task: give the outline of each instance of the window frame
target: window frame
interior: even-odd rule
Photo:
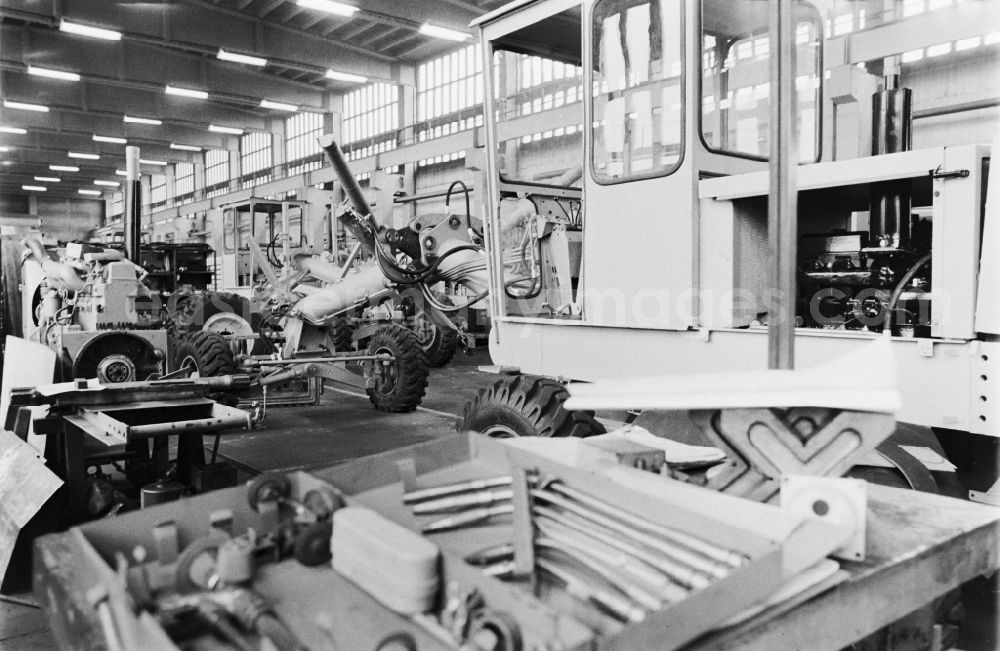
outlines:
[[[794,5],[811,14],[810,18],[817,28],[819,43],[817,50],[817,65],[819,82],[814,133],[816,145],[814,158],[810,160],[799,160],[798,164],[810,164],[820,162],[823,156],[823,130],[825,87],[824,49],[826,37],[825,22],[818,8],[811,3],[799,0]],[[696,29],[698,39],[696,91],[698,99],[697,122],[695,126],[699,140],[704,148],[711,153],[730,157],[763,162],[769,162],[770,156],[760,155],[714,147],[707,142],[704,132],[704,113],[702,102],[704,91],[703,85],[704,79],[703,71],[705,52],[702,46],[703,38],[703,2],[699,2],[699,10],[696,17],[697,22]],[[773,51],[769,43],[769,53]]]
[[[594,67],[593,62],[596,44],[594,18],[599,5],[612,0],[596,0],[591,6],[585,21],[591,35],[586,60],[584,91],[584,121],[587,165],[591,180],[599,185],[607,186],[666,177],[678,171],[684,163],[687,155],[686,128],[688,120],[687,109],[687,14],[687,3],[683,0],[678,0],[680,77],[678,82],[680,89],[679,131],[680,135],[678,158],[672,166],[662,169],[615,179],[604,179],[598,176],[595,169],[594,142]],[[587,70],[589,70],[590,84],[586,83]],[[662,0],[649,0],[650,3]]]

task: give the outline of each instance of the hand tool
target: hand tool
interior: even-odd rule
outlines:
[[[553,520],[629,555],[662,573],[664,580],[660,589],[662,599],[671,603],[685,598],[690,587],[703,587],[709,583],[707,578],[691,570],[651,552],[646,549],[632,544],[615,535],[612,531],[600,527],[588,521],[568,513],[561,513],[547,507],[536,506],[535,511],[538,516]]]
[[[548,559],[538,558],[537,563],[538,567],[563,583],[568,593],[575,598],[584,602],[596,604],[604,610],[623,622],[642,622],[645,618],[645,612],[612,593],[593,586]]]
[[[591,572],[599,576],[610,586],[646,610],[658,611],[663,605],[660,600],[616,573],[613,568],[609,568],[596,556],[587,551],[586,546],[571,538],[546,534],[536,538],[535,544],[539,547],[551,549],[570,558]]]
[[[502,543],[497,545],[493,545],[479,550],[464,557],[465,562],[473,565],[482,566],[490,564],[494,562],[512,557],[514,553],[514,545],[511,543]]]
[[[613,530],[647,546],[652,547],[681,565],[711,577],[720,578],[726,576],[731,568],[709,561],[685,548],[631,527],[582,506],[576,502],[548,490],[535,489],[531,491],[533,496],[551,503],[579,516]],[[689,587],[698,587],[692,583]]]
[[[652,533],[672,542],[690,549],[705,557],[731,567],[739,567],[747,563],[749,559],[744,555],[721,547],[684,531],[673,529],[652,523],[592,497],[581,491],[569,487],[561,483],[553,482],[546,487],[593,509],[616,518],[636,528]]]
[[[437,520],[421,527],[422,533],[435,533],[475,525],[496,516],[513,513],[513,508],[511,504],[477,509]]]
[[[513,493],[511,489],[493,491],[480,491],[449,497],[435,499],[416,504],[412,507],[414,515],[422,515],[461,511],[473,507],[486,506],[500,502],[512,500]]]
[[[407,504],[456,494],[474,490],[481,490],[509,486],[512,480],[510,476],[499,476],[491,478],[470,480],[444,485],[415,490],[404,494],[403,502]]]

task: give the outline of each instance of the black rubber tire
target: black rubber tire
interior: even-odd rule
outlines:
[[[332,557],[331,548],[331,538],[333,530],[333,523],[329,520],[314,523],[299,532],[294,539],[294,556],[303,566],[314,567],[330,561]]]
[[[395,324],[389,324],[377,330],[368,342],[367,354],[374,355],[380,352],[389,352],[394,358],[394,363],[385,368],[385,372],[376,372],[376,386],[365,390],[376,409],[387,412],[412,412],[420,403],[427,387],[429,370],[426,356],[416,336],[411,330]],[[364,362],[366,378],[371,373],[374,362]]]
[[[432,319],[419,312],[413,319],[428,319],[433,330],[433,336],[426,339],[421,339],[418,334],[418,339],[427,356],[429,367],[434,368],[444,367],[453,358],[458,347],[458,333],[456,329],[434,323]]]
[[[563,404],[569,395],[564,385],[552,379],[527,375],[515,375],[501,378],[490,386],[480,390],[477,396],[467,403],[457,424],[458,431],[471,431],[485,433],[502,428],[502,432],[494,432],[490,435],[498,437],[525,436],[556,437],[585,437],[605,433],[605,428],[595,419],[593,411],[571,411],[564,408]]]
[[[251,479],[247,487],[247,498],[249,506],[256,512],[260,502],[283,498],[288,498],[291,494],[291,481],[287,475],[279,472],[265,472]]]
[[[180,369],[186,360],[193,361],[201,377],[211,377],[236,374],[241,373],[236,363],[233,352],[227,340],[221,335],[212,332],[196,331],[185,336],[176,347],[173,359],[172,370]]]
[[[199,331],[207,320],[213,316],[225,312],[232,312],[242,317],[249,323],[253,323],[249,299],[236,294],[221,292],[210,292],[181,296],[167,304],[171,308],[164,320],[164,327],[170,336],[180,340],[186,335],[192,332]]]
[[[336,317],[331,323],[329,327],[329,335],[334,347],[334,352],[347,352],[355,349],[353,338],[354,327],[347,318],[341,317]]]

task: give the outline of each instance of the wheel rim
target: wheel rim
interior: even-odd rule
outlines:
[[[382,347],[376,350],[375,355],[389,354],[393,358],[388,364],[381,360],[376,360],[373,362],[376,366],[374,373],[376,382],[376,389],[380,395],[391,395],[397,386],[398,376],[398,367],[395,357],[388,348]]]
[[[197,361],[193,356],[188,355],[182,358],[178,366],[178,370],[188,370],[187,378],[201,378]]]
[[[491,438],[519,438],[520,434],[513,429],[505,425],[499,424],[494,424],[482,431],[482,434]]]
[[[254,334],[253,329],[249,322],[241,316],[232,312],[221,312],[207,319],[202,329],[207,332],[211,332],[225,336],[237,336],[242,338],[235,340],[241,353],[248,354],[254,342],[251,338]]]
[[[417,338],[420,345],[425,348],[433,344],[437,329],[436,325],[422,312],[414,317],[413,331]]]
[[[136,380],[136,367],[134,362],[127,356],[120,354],[114,354],[104,357],[99,363],[97,369],[97,376],[100,382],[108,384],[113,383],[120,383],[132,381]]]

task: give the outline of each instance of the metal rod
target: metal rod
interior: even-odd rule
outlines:
[[[481,490],[502,487],[511,485],[512,479],[510,475],[481,479],[477,479],[414,490],[403,495],[403,502],[408,504],[425,500],[438,498],[474,490]]]
[[[447,196],[448,192],[447,190],[441,190],[418,194],[397,196],[393,198],[394,203],[403,204],[417,202],[423,200]],[[474,187],[468,187],[470,192],[474,190]]]
[[[768,366],[772,369],[794,369],[794,336],[796,296],[797,174],[795,60],[795,25],[793,0],[770,0],[770,82],[770,183],[768,201],[768,229],[770,256],[770,303],[768,313]]]
[[[596,510],[617,518],[629,525],[656,535],[688,548],[701,555],[716,562],[733,567],[740,567],[747,562],[746,556],[728,549],[723,548],[686,532],[655,524],[633,515],[619,508],[600,501],[582,492],[559,483],[548,485],[548,488],[580,502]]]
[[[363,247],[362,242],[357,242],[352,248],[345,263],[340,272],[339,280],[343,280],[347,275],[352,265]]]
[[[141,220],[142,197],[139,162],[140,154],[139,148],[134,146],[126,146],[125,150],[126,158],[126,179],[124,217],[126,258],[136,264],[140,264],[141,236],[142,229]]]
[[[539,568],[553,576],[564,584],[568,593],[575,598],[585,602],[593,602],[620,620],[626,622],[641,622],[645,617],[645,613],[631,604],[626,600],[606,591],[593,586],[555,563],[547,559],[539,558],[537,562]]]
[[[350,169],[341,149],[331,134],[323,134],[318,140],[320,146],[326,153],[342,187],[357,212],[363,216],[370,214],[370,208],[366,197]]]
[[[417,515],[425,515],[459,511],[474,507],[487,506],[497,503],[511,500],[514,492],[510,489],[496,491],[479,491],[421,502],[413,506],[413,513]]]
[[[331,357],[307,358],[299,358],[272,360],[244,360],[243,365],[249,367],[261,367],[284,366],[318,363],[328,363],[352,361],[392,361],[392,355],[387,353],[372,355],[350,355]]]

